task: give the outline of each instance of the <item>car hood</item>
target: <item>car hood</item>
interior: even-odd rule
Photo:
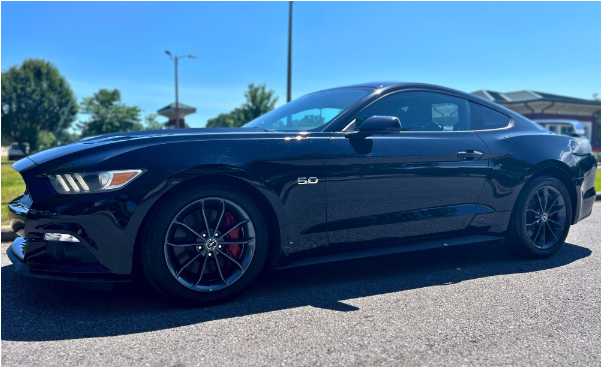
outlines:
[[[128,132],[106,134],[85,138],[77,142],[65,146],[49,149],[27,157],[32,161],[39,165],[70,154],[75,160],[82,154],[94,151],[101,150],[106,154],[111,155],[112,147],[116,148],[114,152],[123,151],[125,145],[133,149],[137,147],[176,141],[181,140],[186,140],[207,139],[213,136],[223,138],[224,135],[230,135],[234,136],[245,135],[261,135],[266,134],[266,130],[255,128],[190,128],[186,129],[172,129]]]

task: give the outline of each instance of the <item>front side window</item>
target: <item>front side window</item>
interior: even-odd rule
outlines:
[[[440,93],[416,91],[398,93],[385,97],[368,107],[357,115],[355,121],[355,130],[368,118],[374,116],[393,116],[398,118],[402,126],[402,131],[466,131],[470,130],[468,101],[463,99]]]
[[[510,122],[510,118],[506,115],[484,106],[470,102],[471,116],[471,125],[473,130],[486,130],[504,128],[508,126]]]
[[[246,127],[257,127],[270,130],[284,130],[305,131],[323,128],[324,126],[332,121],[355,103],[375,90],[368,88],[343,88],[339,89],[328,90],[303,96],[260,117],[243,126]]]

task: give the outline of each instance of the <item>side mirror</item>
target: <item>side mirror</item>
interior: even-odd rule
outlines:
[[[358,130],[353,132],[349,133],[349,137],[365,137],[373,135],[381,135],[399,133],[402,129],[401,123],[397,117],[391,116],[372,116],[367,119],[360,125]]]

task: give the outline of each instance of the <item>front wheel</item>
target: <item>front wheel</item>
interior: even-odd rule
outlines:
[[[157,290],[172,300],[199,305],[204,305],[225,301],[237,295],[259,274],[266,260],[268,251],[268,235],[264,219],[256,205],[245,195],[235,190],[227,190],[222,187],[215,186],[201,189],[189,189],[164,201],[153,213],[141,246],[141,263],[146,277]]]
[[[526,185],[520,195],[512,214],[506,245],[511,252],[531,258],[544,258],[552,255],[561,248],[568,234],[571,221],[571,215],[572,211],[570,198],[564,185],[554,177],[543,176],[537,178]]]

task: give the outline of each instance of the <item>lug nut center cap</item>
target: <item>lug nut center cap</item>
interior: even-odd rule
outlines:
[[[548,214],[546,213],[545,212],[542,216],[542,220],[545,221],[549,220],[548,219]]]
[[[216,239],[211,238],[206,241],[206,247],[211,250],[215,249],[217,247],[218,243]]]

